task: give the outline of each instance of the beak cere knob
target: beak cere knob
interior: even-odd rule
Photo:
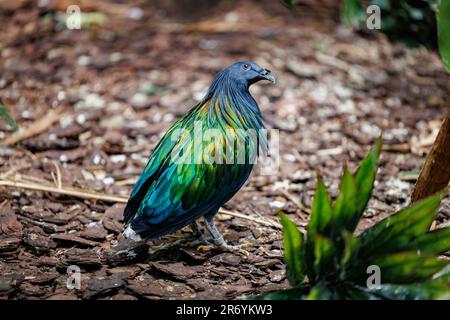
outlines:
[[[275,77],[274,77],[269,69],[263,69],[263,71],[261,73],[262,77],[267,80],[273,83],[277,82],[276,81]]]

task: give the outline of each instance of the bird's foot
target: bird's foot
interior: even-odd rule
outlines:
[[[217,248],[222,251],[227,252],[237,253],[241,253],[245,255],[249,255],[249,252],[243,248],[247,246],[247,244],[229,245],[222,237],[218,239],[214,239],[214,243],[216,247]]]
[[[197,251],[208,251],[217,250],[231,252],[240,252],[244,253],[244,252],[248,253],[247,251],[243,250],[243,247],[247,246],[247,244],[231,245],[228,244],[223,238],[219,238],[215,239],[210,237],[203,236],[202,238],[203,242],[197,247]]]
[[[242,253],[249,256],[249,252],[241,248],[245,245],[228,245],[219,231],[212,221],[212,218],[205,218],[205,225],[209,232],[212,236],[212,240],[214,244],[219,250],[224,251],[233,252],[237,252]]]
[[[208,252],[209,251],[218,250],[223,252],[238,253],[248,256],[250,254],[247,250],[243,249],[244,245],[227,245],[229,244],[219,246],[214,244],[206,244],[204,245],[200,245],[197,247],[197,251],[204,251]]]
[[[242,244],[238,245],[232,245],[226,244],[224,245],[218,246],[218,247],[221,251],[235,253],[239,253],[244,255],[247,256],[250,254],[248,250],[242,249],[246,246]]]

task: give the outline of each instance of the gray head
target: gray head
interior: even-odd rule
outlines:
[[[257,64],[251,61],[239,61],[222,70],[229,74],[229,80],[238,82],[247,86],[248,87],[253,84],[261,80],[267,80],[273,83],[276,81],[270,70],[263,68]]]
[[[267,80],[275,84],[275,79],[270,70],[262,68],[257,64],[253,62],[249,61],[240,61],[235,63],[220,71],[215,77],[210,87],[209,91],[210,93],[221,89],[228,88],[234,88],[238,90],[248,90],[249,86],[261,80]]]

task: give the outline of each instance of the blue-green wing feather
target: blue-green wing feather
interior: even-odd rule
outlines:
[[[186,120],[190,113],[188,115],[178,120],[168,131],[156,146],[154,151],[132,191],[128,202],[124,212],[124,222],[128,224],[137,212],[143,200],[148,193],[150,187],[167,168],[167,164],[174,148],[181,138],[177,140],[172,138],[175,130],[182,129]]]

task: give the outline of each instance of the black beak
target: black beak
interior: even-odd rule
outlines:
[[[275,78],[272,74],[270,70],[267,69],[263,69],[260,73],[260,74],[262,78],[271,82],[274,84],[276,83],[276,79]]]

